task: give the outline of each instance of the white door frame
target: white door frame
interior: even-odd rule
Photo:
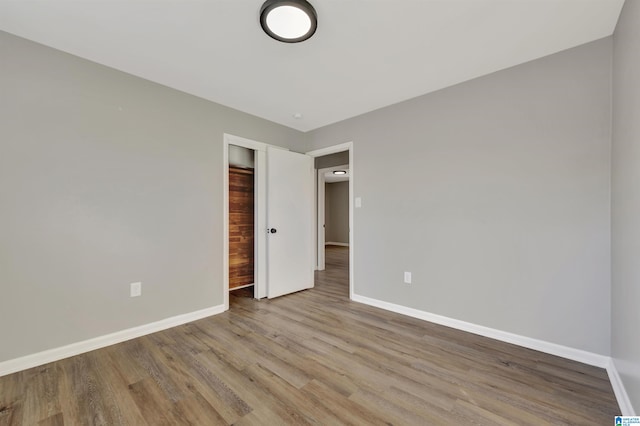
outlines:
[[[266,285],[267,281],[266,268],[266,160],[267,144],[224,133],[223,150],[223,229],[223,293],[224,309],[229,310],[229,174],[229,145],[235,145],[254,150],[255,154],[254,183],[254,297],[258,299],[266,297],[267,290]]]
[[[318,157],[340,152],[347,151],[349,152],[349,168],[350,172],[349,187],[349,298],[353,300],[354,288],[354,254],[355,250],[354,241],[354,216],[353,212],[354,204],[354,179],[355,175],[354,170],[354,152],[353,141],[348,142],[308,152],[306,154],[313,157]]]
[[[317,230],[317,234],[316,238],[317,244],[316,255],[316,270],[325,270],[325,246],[326,242],[325,211],[325,182],[326,184],[325,175],[326,173],[340,170],[349,169],[349,164],[336,166],[316,170],[317,171],[317,191],[316,204],[317,210],[316,214]]]

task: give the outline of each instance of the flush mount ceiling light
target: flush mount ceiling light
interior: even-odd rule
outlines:
[[[337,170],[332,172],[334,173],[332,174],[337,175],[344,175],[348,173],[344,170]]]
[[[271,37],[279,41],[289,43],[294,43],[301,42],[308,39],[315,33],[317,26],[317,18],[316,13],[311,4],[304,0],[267,0],[262,6],[260,12],[260,23],[264,31]]]

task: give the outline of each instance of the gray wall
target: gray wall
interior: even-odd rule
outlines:
[[[612,40],[608,38],[312,131],[308,150],[354,141],[354,197],[362,197],[362,208],[355,209],[355,293],[361,295],[607,356],[610,351],[610,92]],[[403,271],[413,272],[413,285],[403,284]]]
[[[640,46],[640,1],[626,1],[614,37],[613,134],[612,173],[612,356],[637,414],[640,407],[640,310],[638,304],[640,300],[640,101],[640,58],[637,53]]]
[[[325,186],[325,242],[349,243],[349,181],[344,182],[326,183]]]
[[[315,168],[319,169],[337,166],[348,165],[349,163],[349,151],[344,151],[315,158]]]
[[[0,253],[0,361],[14,358],[200,309],[222,304],[223,190],[223,132],[296,149],[304,134],[0,32]],[[143,281],[143,297],[129,298],[129,282]]]
[[[244,168],[248,168],[252,169],[255,168],[254,151],[250,149],[243,147],[230,144],[228,148],[228,162],[230,166],[234,166]]]

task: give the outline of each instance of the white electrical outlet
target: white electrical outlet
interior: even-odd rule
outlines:
[[[412,280],[412,273],[410,272],[404,272],[404,283],[411,284]]]
[[[142,290],[142,283],[140,282],[135,282],[130,284],[130,297],[137,297],[141,296]]]

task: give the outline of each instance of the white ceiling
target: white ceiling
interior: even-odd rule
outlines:
[[[262,32],[258,20],[259,10],[264,0],[1,0],[0,5],[0,29],[73,54],[302,131],[313,129],[610,35],[614,29],[624,0],[310,0],[318,14],[318,31],[310,40],[297,44],[278,43]],[[294,119],[294,113],[301,113],[304,118]]]

